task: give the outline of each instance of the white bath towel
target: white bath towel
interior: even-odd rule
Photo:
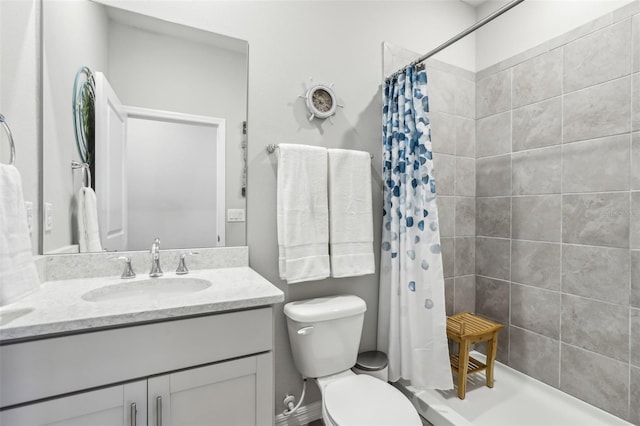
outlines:
[[[83,187],[78,191],[77,198],[77,218],[79,246],[80,252],[101,252],[103,249],[101,243],[98,223],[96,195],[92,188]]]
[[[280,277],[290,284],[327,278],[330,272],[328,248],[327,156],[327,149],[303,145],[280,144],[277,177],[277,218],[279,253],[279,265]]]
[[[38,288],[40,283],[36,267],[33,259],[31,241],[28,229],[26,212],[24,201],[20,174],[13,165],[0,164],[0,306],[13,302]]]
[[[375,264],[373,246],[373,225],[372,202],[371,169],[371,158],[368,152],[338,149],[329,149],[329,200],[330,222],[330,249],[331,277],[338,277],[357,276],[375,273]]]

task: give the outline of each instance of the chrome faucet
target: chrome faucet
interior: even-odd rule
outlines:
[[[163,275],[163,273],[160,264],[160,240],[157,236],[153,243],[150,251],[152,259],[152,263],[151,270],[149,274],[150,277],[159,277]]]

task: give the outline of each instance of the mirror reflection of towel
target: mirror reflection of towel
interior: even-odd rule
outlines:
[[[28,227],[20,174],[13,165],[0,164],[0,306],[14,302],[39,287],[40,282],[35,264],[33,260],[31,242]]]
[[[92,188],[83,187],[78,191],[77,198],[78,213],[77,211],[78,230],[79,246],[80,252],[99,252],[103,250],[101,243],[99,229],[97,213],[97,202],[96,195]]]

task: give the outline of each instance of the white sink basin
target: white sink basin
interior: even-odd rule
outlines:
[[[14,320],[30,313],[35,310],[32,308],[22,308],[20,309],[8,309],[0,312],[0,326],[5,325]]]
[[[155,300],[190,294],[201,291],[211,286],[211,282],[207,280],[198,278],[179,277],[161,277],[136,281],[125,281],[95,289],[85,293],[80,297],[84,300],[91,302],[100,302],[125,300],[129,301],[140,300]]]

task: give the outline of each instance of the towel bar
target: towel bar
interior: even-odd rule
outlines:
[[[268,144],[267,146],[266,144],[266,149],[269,154],[271,154],[275,152],[275,150],[279,148],[279,145],[277,144]],[[370,154],[370,158],[373,159],[375,155],[371,154]]]
[[[15,146],[11,130],[6,122],[4,115],[0,114],[0,122],[4,128],[8,136],[9,141],[10,145],[10,160],[9,164],[11,165],[15,165]]]

